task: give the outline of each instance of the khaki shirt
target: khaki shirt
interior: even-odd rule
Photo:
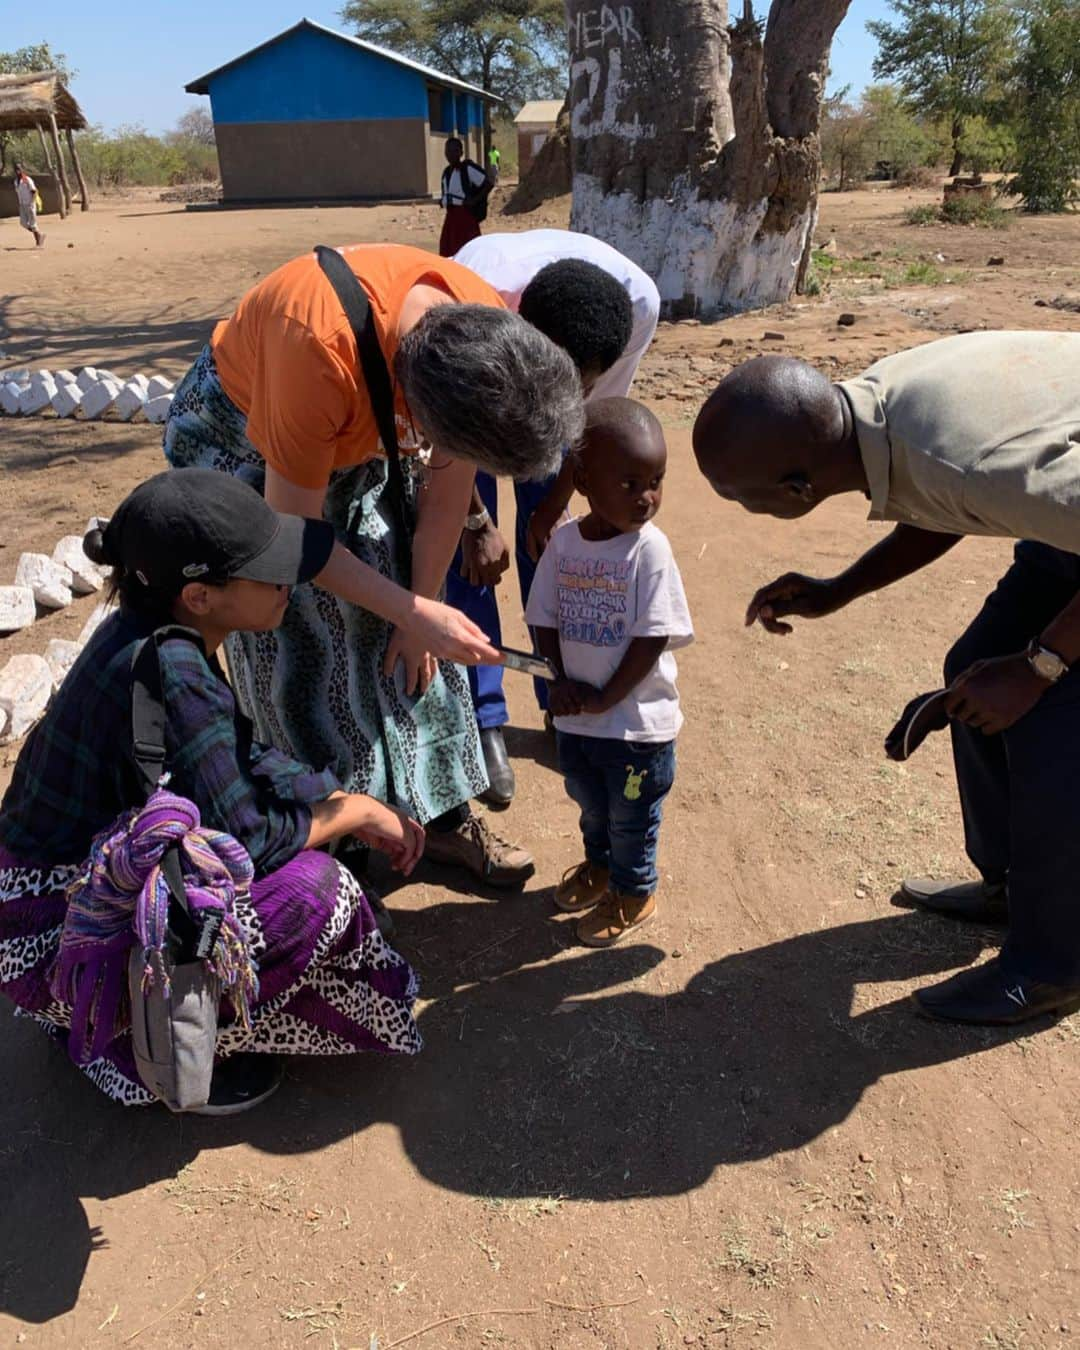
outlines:
[[[849,399],[871,494],[870,519],[902,522],[933,531],[1030,539],[1080,554],[1080,332],[987,332],[953,336],[882,359],[858,377],[839,383]]]

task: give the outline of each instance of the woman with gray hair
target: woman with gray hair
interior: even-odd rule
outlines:
[[[467,683],[458,665],[501,660],[478,626],[437,599],[468,511],[475,467],[520,478],[546,477],[582,431],[583,413],[579,376],[565,352],[507,309],[493,288],[460,265],[404,245],[362,245],[305,254],[266,276],[222,323],[176,391],[163,442],[171,465],[214,467],[258,486],[275,511],[331,520],[339,542],[315,583],[295,588],[283,624],[274,634],[236,634],[227,645],[233,685],[259,736],[305,762],[330,766],[344,787],[408,809],[428,828],[427,856],[464,867],[491,885],[518,885],[533,871],[530,855],[498,837],[468,805],[488,784]]]

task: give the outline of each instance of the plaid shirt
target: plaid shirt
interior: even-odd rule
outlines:
[[[142,802],[131,760],[131,667],[137,643],[152,632],[154,625],[122,611],[102,624],[64,681],[45,716],[25,741],[0,810],[0,843],[26,862],[47,866],[81,862],[88,854],[92,838],[124,811]],[[205,826],[229,832],[248,850],[259,877],[280,867],[304,847],[311,825],[310,803],[324,800],[341,786],[330,771],[316,772],[279,752],[253,742],[251,723],[241,714],[215,657],[207,658],[200,640],[167,639],[160,650],[170,790],[196,803]]]

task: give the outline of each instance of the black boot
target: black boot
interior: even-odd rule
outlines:
[[[480,738],[490,786],[479,797],[489,805],[499,808],[506,808],[513,799],[516,785],[514,772],[509,760],[501,728],[480,728]]]
[[[972,882],[918,878],[904,880],[901,884],[901,893],[921,907],[951,918],[987,925],[1003,925],[1008,923],[1007,889],[1005,883]]]
[[[1068,1013],[1080,1007],[1080,988],[1066,988],[1002,972],[999,958],[995,958],[982,965],[962,971],[941,983],[917,991],[911,996],[920,1014],[936,1019],[983,1025],[1014,1025],[1048,1013]]]

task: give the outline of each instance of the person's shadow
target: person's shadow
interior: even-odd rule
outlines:
[[[483,1197],[553,1196],[601,1201],[682,1193],[705,1183],[715,1168],[800,1147],[849,1115],[865,1089],[883,1076],[979,1051],[1009,1034],[925,1023],[902,1000],[879,1001],[874,983],[932,976],[975,959],[984,935],[922,914],[904,913],[794,937],[724,957],[691,974],[684,988],[662,996],[638,983],[665,959],[670,982],[691,966],[644,943],[582,954],[568,947],[568,930],[526,898],[499,905],[458,902],[398,914],[398,944],[422,972],[426,1006],[419,1020],[427,1045],[417,1059],[295,1060],[282,1092],[251,1115],[225,1120],[172,1117],[162,1108],[124,1110],[106,1101],[29,1022],[6,1020],[0,1044],[0,1187],[5,1198],[0,1238],[0,1308],[26,1321],[43,1322],[74,1306],[91,1250],[109,1237],[90,1229],[79,1198],[119,1196],[176,1173],[202,1149],[245,1143],[273,1155],[313,1152],[381,1120],[397,1125],[409,1160],[426,1178],[447,1189]]]

